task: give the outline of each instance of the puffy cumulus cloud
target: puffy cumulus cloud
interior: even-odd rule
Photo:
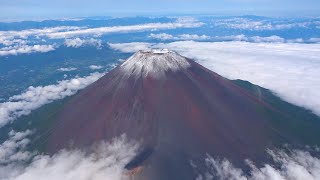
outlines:
[[[259,43],[237,42],[206,42],[181,41],[165,44],[137,43],[132,43],[116,44],[113,48],[127,52],[136,52],[136,44],[144,44],[137,49],[164,48],[168,48],[174,50],[187,57],[193,58],[199,63],[211,70],[221,75],[230,79],[240,79],[249,81],[253,83],[271,90],[280,97],[289,102],[306,108],[311,110],[318,115],[320,115],[320,88],[320,82],[318,77],[320,77],[320,44],[311,44]]]
[[[27,43],[27,41],[22,39],[7,39],[3,37],[0,37],[0,44],[3,44],[5,46],[20,45],[26,45]]]
[[[100,48],[102,44],[102,41],[97,39],[92,38],[88,39],[85,39],[76,38],[72,39],[66,39],[64,44],[68,47],[72,47],[77,48],[83,46],[94,46],[98,48]]]
[[[57,71],[66,72],[74,71],[78,69],[73,67],[69,67],[67,68],[61,68],[57,69]]]
[[[9,162],[4,164],[0,164],[0,178],[6,180],[26,180],[41,179],[56,180],[60,179],[71,180],[77,179],[82,180],[121,180],[130,179],[124,167],[136,154],[138,148],[138,144],[134,142],[129,142],[124,135],[114,139],[110,142],[100,142],[94,145],[85,152],[77,149],[63,150],[51,156],[28,152],[31,156],[28,162],[23,162],[19,160]],[[21,149],[17,151],[13,151],[13,154],[6,154],[9,156],[15,156],[15,154],[19,154],[22,150],[25,150],[25,144],[21,145],[17,140],[15,146]],[[11,137],[8,141],[15,141]],[[29,132],[21,132],[25,134]]]
[[[93,70],[96,70],[104,68],[102,67],[104,66],[96,65],[90,65],[89,68]]]
[[[33,132],[31,130],[27,130],[22,132],[17,132],[13,130],[12,129],[9,133],[9,138],[0,145],[0,165],[17,161],[24,161],[28,160],[32,157],[33,153],[21,150],[24,149],[30,142],[31,141],[25,137],[29,136]]]
[[[247,30],[258,31],[281,30],[295,28],[308,28],[309,26],[318,24],[318,21],[310,21],[300,22],[280,21],[260,20],[255,20],[244,18],[231,18],[229,19],[225,19],[213,20],[212,25],[216,27],[224,27],[234,29]]]
[[[121,51],[127,53],[136,52],[140,50],[146,50],[150,49],[152,44],[151,43],[137,42],[133,42],[131,43],[108,43],[109,46],[113,49]]]
[[[52,45],[34,45],[30,46],[28,45],[24,45],[22,46],[13,46],[5,47],[0,49],[0,56],[16,55],[21,54],[27,54],[34,53],[38,52],[43,53],[55,50],[54,46]]]
[[[166,33],[162,33],[156,34],[152,33],[148,36],[151,38],[163,40],[171,40],[177,38],[172,35]]]
[[[92,73],[91,75],[84,77],[80,77],[68,80],[59,81],[57,84],[42,86],[35,87],[31,86],[24,92],[22,94],[13,96],[9,98],[9,101],[0,104],[0,127],[14,120],[19,117],[24,115],[28,115],[31,111],[36,109],[55,100],[62,99],[65,97],[75,94],[78,90],[82,89],[88,85],[92,83],[105,74],[103,73]]]
[[[209,170],[205,175],[199,175],[198,179],[218,179],[225,180],[223,179],[244,180],[284,180],[288,179],[295,180],[315,180],[320,179],[320,159],[311,155],[310,153],[303,151],[295,150],[289,154],[285,153],[282,151],[269,151],[269,152],[273,159],[279,167],[277,168],[270,164],[266,164],[260,168],[256,167],[253,162],[247,159],[247,163],[250,168],[251,169],[249,173],[251,175],[246,175],[242,169],[234,167],[227,159],[222,160],[218,160],[213,158],[209,156],[206,160],[206,164]]]

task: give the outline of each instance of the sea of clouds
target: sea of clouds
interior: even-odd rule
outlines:
[[[211,41],[215,42],[234,41],[238,41],[249,42],[260,43],[264,42],[269,43],[320,43],[320,38],[314,38],[304,39],[300,38],[294,39],[286,39],[276,35],[268,36],[247,36],[243,34],[236,35],[222,36],[213,36],[193,34],[187,34],[173,35],[165,33],[161,33],[157,34],[151,33],[148,38],[156,39],[164,41],[169,41],[167,40],[176,41],[188,40],[201,41]]]
[[[242,79],[271,90],[277,95],[289,102],[308,109],[320,116],[320,90],[320,81],[318,77],[320,77],[320,44],[314,44],[261,43],[235,42],[206,42],[184,41],[178,41],[178,42],[154,44],[141,42],[125,43],[119,43],[109,44],[111,48],[125,52],[135,52],[140,49],[161,48],[167,48],[174,50],[187,57],[192,58],[205,67],[221,75],[230,79]]]

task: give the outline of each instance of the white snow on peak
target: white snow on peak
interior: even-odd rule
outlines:
[[[151,52],[155,54],[163,54],[168,53],[171,51],[168,49],[152,49]]]
[[[132,56],[126,61],[121,65],[121,69],[125,71],[128,76],[133,75],[136,77],[141,77],[139,76],[145,77],[149,75],[155,78],[159,78],[164,77],[167,71],[171,71],[175,72],[186,69],[190,66],[188,60],[184,57],[173,51],[166,49],[153,49],[149,50],[139,51]]]

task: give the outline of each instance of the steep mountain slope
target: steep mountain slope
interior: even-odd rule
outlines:
[[[237,165],[242,167],[245,159],[250,159],[255,162],[262,163],[267,161],[266,148],[273,148],[282,143],[300,143],[297,139],[288,133],[279,132],[271,123],[272,120],[285,115],[228,80],[205,68],[193,61],[169,50],[152,50],[150,51],[139,51],[122,64],[82,91],[71,100],[61,112],[57,120],[55,129],[50,136],[48,147],[49,152],[54,153],[64,148],[70,147],[85,148],[101,140],[108,140],[125,134],[129,139],[140,142],[140,153],[125,167],[134,172],[138,179],[194,179],[199,172],[205,172],[204,158],[208,155],[227,158]]]

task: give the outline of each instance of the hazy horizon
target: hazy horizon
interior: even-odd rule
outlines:
[[[0,0],[1,5],[0,9],[1,11],[0,20],[11,19],[20,19],[24,20],[41,19],[72,18],[82,17],[101,16],[125,17],[128,16],[153,16],[184,15],[206,15],[229,16],[254,15],[272,17],[293,17],[316,16],[320,16],[320,1],[315,0],[297,1],[282,0],[275,2],[268,0],[225,0],[217,2],[212,2],[208,0],[205,0],[200,3],[198,1],[192,0],[185,1],[177,0],[173,2],[166,0],[160,3],[156,1],[137,0],[131,1],[125,0],[114,2],[109,0],[105,1],[98,0],[90,1],[83,0],[79,1],[70,0],[66,1],[59,0],[52,2],[45,2],[37,0],[31,0],[19,1],[15,0],[11,2]]]

